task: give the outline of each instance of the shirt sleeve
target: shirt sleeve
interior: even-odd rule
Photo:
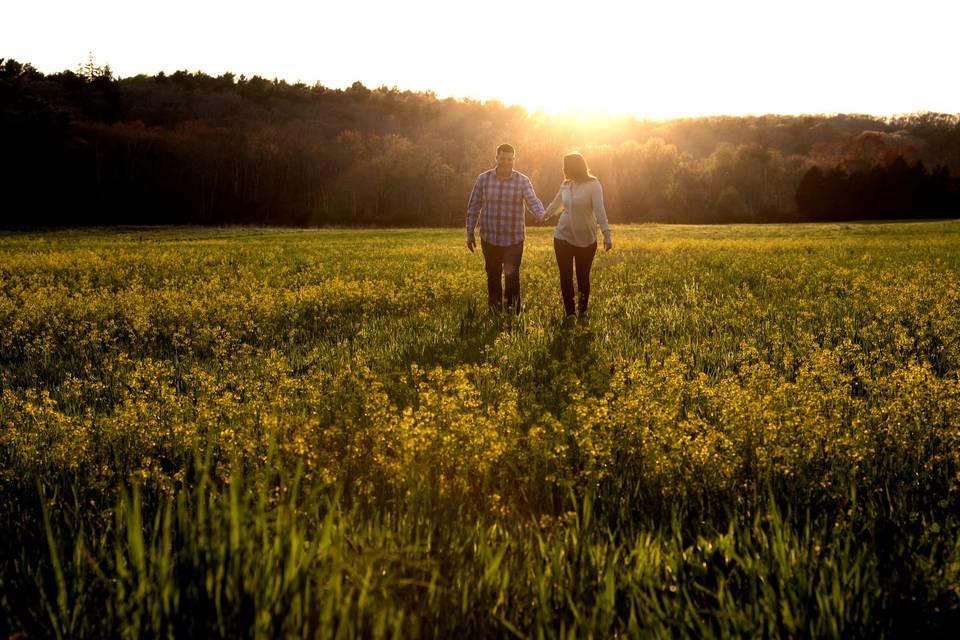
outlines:
[[[554,199],[548,206],[544,213],[544,217],[548,217],[551,215],[564,209],[562,197],[562,187],[558,191]]]
[[[607,216],[603,200],[603,191],[599,180],[596,179],[594,188],[592,192],[592,200],[595,217],[602,231],[605,238],[609,239],[611,233]]]
[[[467,240],[474,240],[474,232],[479,216],[483,199],[482,176],[479,176],[476,181],[471,193],[468,203],[466,221],[466,228]]]
[[[523,197],[528,209],[529,209],[538,220],[542,220],[545,212],[543,205],[536,195],[536,194],[529,179],[525,179],[523,187]]]

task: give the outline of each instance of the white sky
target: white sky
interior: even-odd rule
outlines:
[[[635,0],[481,1],[442,0],[301,2],[290,0],[171,0],[149,3],[136,0],[27,0],[6,5],[0,13],[0,56],[31,63],[45,73],[76,68],[92,52],[97,64],[107,64],[121,77],[181,69],[218,75],[226,71],[344,88],[357,80],[372,88],[382,85],[519,104],[531,110],[630,113],[653,118],[723,114],[859,112],[885,115],[925,110],[960,114],[957,31],[960,20],[958,0],[809,0],[797,2],[738,0],[639,2]]]

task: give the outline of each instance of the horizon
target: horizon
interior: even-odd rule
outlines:
[[[84,5],[50,0],[12,7],[0,28],[3,54],[50,74],[78,67],[91,51],[98,65],[108,64],[119,78],[187,70],[219,76],[226,72],[342,89],[358,81],[368,87],[395,87],[462,100],[495,101],[553,115],[629,116],[650,120],[727,116],[859,114],[886,117],[919,112],[960,113],[960,87],[951,82],[952,26],[960,10],[941,0],[918,0],[904,13],[902,3],[888,1],[835,3],[819,0],[801,4],[739,0],[719,7],[691,0],[626,8],[611,0],[602,0],[586,10],[571,2],[492,3],[489,11],[432,0],[415,0],[400,7],[361,0],[346,6],[323,7],[285,0],[265,11],[253,3],[210,2],[201,5],[174,0],[158,12],[149,6],[131,7],[116,0],[96,0]],[[504,11],[511,12],[510,26],[503,27]]]
[[[21,64],[29,65],[45,76],[66,72],[83,73],[82,67],[92,61],[98,68],[109,67],[114,80],[119,81],[134,79],[141,76],[156,77],[162,74],[167,77],[182,72],[194,75],[202,74],[214,78],[231,75],[235,84],[242,78],[248,81],[256,77],[269,82],[283,82],[290,86],[303,85],[310,89],[317,86],[330,90],[345,91],[358,82],[371,91],[394,90],[404,94],[408,92],[420,95],[433,95],[439,100],[451,99],[460,102],[476,101],[484,105],[498,102],[506,108],[522,108],[531,116],[543,114],[556,119],[571,119],[586,122],[607,119],[633,118],[638,121],[659,122],[716,118],[755,118],[776,117],[799,118],[806,117],[823,118],[842,117],[864,117],[878,119],[892,119],[923,113],[950,115],[960,117],[960,110],[955,112],[924,109],[912,111],[889,113],[873,113],[853,111],[815,112],[768,112],[712,113],[651,117],[636,113],[626,112],[580,111],[553,111],[542,108],[533,109],[522,104],[508,103],[496,97],[483,99],[472,96],[443,95],[433,89],[412,89],[393,84],[367,85],[359,79],[341,86],[332,86],[319,79],[309,83],[302,80],[278,77],[270,77],[228,69],[220,73],[211,73],[204,69],[198,68],[161,69],[154,72],[140,72],[129,74],[119,74],[112,63],[88,56],[79,63],[59,69],[41,68],[32,61],[11,56],[0,55],[0,61],[13,60]]]

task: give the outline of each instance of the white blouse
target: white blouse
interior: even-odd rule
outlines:
[[[563,211],[557,223],[554,237],[565,241],[574,246],[585,247],[597,241],[596,226],[599,225],[606,239],[610,239],[610,230],[604,206],[602,186],[599,181],[594,179],[580,184],[570,179],[563,182],[556,196],[547,208],[544,216],[548,217],[558,211]]]

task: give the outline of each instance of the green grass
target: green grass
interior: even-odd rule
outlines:
[[[34,637],[370,637],[863,636],[948,633],[960,620],[960,222],[896,224],[694,227],[646,225],[614,228],[615,251],[597,256],[588,322],[564,325],[549,229],[529,229],[522,271],[524,313],[519,319],[487,313],[482,256],[466,252],[459,230],[120,229],[0,235],[0,575],[0,634]]]

